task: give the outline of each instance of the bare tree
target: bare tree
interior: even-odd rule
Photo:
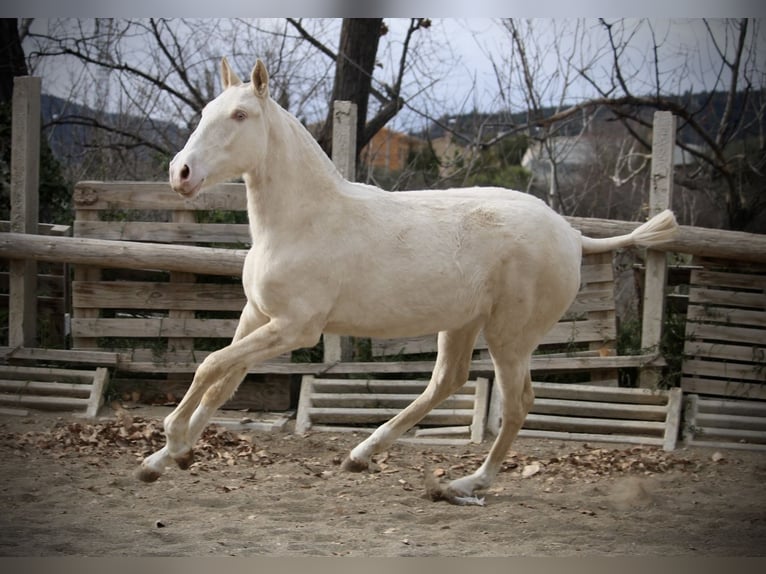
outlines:
[[[615,181],[624,184],[629,178],[644,173],[648,163],[633,161],[641,154],[650,155],[652,112],[656,110],[672,111],[678,118],[678,145],[694,162],[694,168],[679,173],[675,180],[679,186],[715,197],[726,214],[726,225],[737,230],[751,228],[766,209],[765,175],[766,163],[766,77],[763,68],[759,20],[704,21],[703,33],[711,50],[706,53],[684,52],[673,43],[670,28],[647,20],[600,20],[591,24],[584,21],[577,24],[580,31],[567,37],[568,49],[562,50],[562,34],[553,34],[543,46],[542,35],[522,34],[534,24],[503,21],[510,37],[511,48],[505,70],[515,71],[530,111],[527,124],[514,127],[537,133],[544,143],[566,122],[599,112],[619,122],[637,145],[623,146],[626,156],[616,158],[617,165],[630,168]],[[534,59],[549,53],[557,54],[560,65],[553,75],[547,67],[545,74],[535,76],[536,71],[545,69]],[[549,91],[547,100],[541,97],[552,84],[559,96],[576,81],[581,83],[577,91],[585,95],[567,92],[568,98],[552,97]]]
[[[144,19],[50,20],[45,30],[32,29],[29,34],[30,64],[43,77],[66,70],[72,91],[66,100],[84,103],[99,113],[85,113],[85,109],[72,104],[53,124],[92,128],[88,140],[81,143],[98,151],[98,159],[79,163],[92,169],[94,160],[112,166],[112,177],[157,177],[164,168],[161,161],[152,160],[156,173],[137,172],[138,164],[130,167],[128,158],[137,155],[131,150],[141,149],[144,156],[168,158],[193,128],[205,103],[216,94],[216,72],[221,55],[228,55],[234,69],[246,76],[258,56],[269,65],[273,97],[307,123],[328,117],[331,99],[352,99],[359,107],[360,128],[359,149],[403,107],[403,78],[407,74],[415,31],[428,27],[428,20],[413,19],[403,38],[399,66],[394,70],[384,70],[387,80],[376,79],[379,37],[387,30],[381,19],[309,20],[191,20]],[[374,115],[368,119],[366,111],[370,93],[378,100]],[[115,173],[115,164],[123,165],[124,171]]]

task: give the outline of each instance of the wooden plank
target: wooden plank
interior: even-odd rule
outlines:
[[[671,112],[657,111],[653,115],[652,138],[651,171],[648,217],[652,217],[671,207],[673,194],[675,166],[674,161],[674,154],[676,138],[676,118]],[[653,249],[646,249],[641,329],[641,349],[660,349],[663,326],[665,315],[665,290],[667,282],[667,256],[665,252]],[[661,370],[657,368],[642,368],[639,372],[639,387],[656,388],[661,377]]]
[[[236,277],[240,277],[247,250],[152,243],[102,240],[77,237],[52,237],[14,233],[0,233],[0,257],[12,259],[31,259],[58,263],[67,262],[79,265],[124,269],[179,271]],[[99,212],[84,212],[97,216]],[[78,219],[84,216],[80,213]]]
[[[21,76],[13,79],[12,107],[10,186],[10,230],[20,234],[37,234],[39,199],[40,108],[41,77]],[[35,346],[37,335],[37,261],[13,259],[9,264],[8,341],[10,346]]]
[[[766,328],[766,309],[762,311],[712,307],[695,305],[689,304],[687,312],[687,321],[709,323],[722,323],[728,325],[741,325]],[[766,332],[764,332],[764,339],[766,339]]]
[[[152,337],[188,337],[193,338],[198,337],[231,339],[238,324],[238,319],[185,318],[181,319],[161,318],[107,318],[85,319],[71,319],[71,326],[73,335],[78,336],[101,337],[125,337],[129,338]]]
[[[683,363],[683,375],[697,375],[701,377],[720,378],[736,381],[751,381],[761,383],[766,383],[766,365],[762,364],[745,364],[697,359],[686,359]]]
[[[636,419],[652,421],[665,421],[667,410],[666,405],[656,405],[598,402],[591,400],[567,400],[537,397],[530,412],[538,414],[564,415],[582,417],[621,419]]]
[[[0,407],[0,416],[28,416],[30,412],[26,409],[12,408],[6,407]]]
[[[241,311],[246,301],[242,286],[225,284],[177,284],[150,282],[108,282],[74,281],[72,285],[73,307],[85,309],[90,308],[163,310],[169,309],[225,311]]]
[[[612,434],[604,434],[585,432],[549,431],[522,428],[517,436],[521,437],[566,440],[571,440],[585,442],[594,442],[617,443],[633,444],[653,446],[660,446],[664,443],[662,438],[632,435]]]
[[[424,391],[428,384],[427,380],[392,380],[370,379],[330,379],[320,378],[313,381],[315,391],[322,393],[359,393],[363,392],[378,393],[408,393],[412,396],[416,396]],[[468,381],[461,388],[455,391],[459,394],[468,394],[476,389],[476,381]]]
[[[756,345],[733,345],[710,342],[704,342],[689,340],[684,347],[684,355],[688,357],[703,357],[715,359],[725,359],[742,362],[760,363],[762,364],[766,363],[766,344],[760,346]]]
[[[116,182],[82,181],[76,184],[73,197],[75,207],[79,210],[110,210],[114,209],[133,210],[178,210],[211,211],[217,210],[232,211],[246,211],[246,198],[245,185],[241,183],[229,183],[219,184],[190,199],[184,198],[172,191],[168,182],[142,182],[128,181]]]
[[[695,422],[696,426],[707,428],[739,429],[744,430],[766,431],[766,417],[758,416],[736,416],[729,414],[719,414],[715,413],[698,412]]]
[[[91,390],[91,384],[44,382],[25,380],[10,380],[4,379],[0,381],[0,393],[11,394],[50,395],[55,395],[81,397],[89,397]]]
[[[541,383],[533,382],[533,389],[537,398],[555,398],[565,400],[585,400],[603,402],[612,402],[632,404],[659,405],[667,405],[668,398],[667,391],[640,388],[604,387],[596,387],[588,385],[552,383]]]
[[[479,376],[476,380],[476,390],[474,394],[473,415],[470,427],[470,439],[472,443],[481,443],[484,437],[488,409],[489,387],[489,379]]]
[[[686,335],[688,339],[697,340],[717,341],[734,343],[758,345],[763,344],[766,333],[760,329],[741,327],[731,327],[723,325],[715,325],[703,323],[693,323],[689,322],[686,327]]]
[[[666,413],[665,430],[663,440],[663,450],[668,451],[672,451],[676,448],[680,432],[681,419],[683,410],[683,394],[681,389],[677,387],[669,390],[668,403],[666,409]]]
[[[731,272],[713,271],[704,268],[697,270],[693,270],[691,274],[690,285],[695,286],[709,286],[717,288],[729,287],[728,288],[744,289],[766,291],[766,275],[760,274],[751,274]]]
[[[766,385],[706,379],[685,376],[682,378],[681,387],[685,393],[696,393],[706,395],[712,395],[762,400],[766,400]]]
[[[699,426],[695,434],[695,438],[700,436],[710,440],[722,439],[726,439],[731,442],[739,442],[758,443],[762,444],[766,443],[766,432],[760,431],[738,429],[711,427],[705,427]]]
[[[99,281],[101,278],[101,269],[97,267],[86,265],[75,265],[73,275],[73,284],[77,282],[86,282]],[[86,337],[73,335],[72,340],[72,346],[82,349],[98,349],[98,344],[97,338],[90,336]],[[100,317],[100,310],[96,308],[80,308],[73,306],[72,311],[72,319],[93,319]],[[84,211],[75,210],[75,216],[76,220],[84,220],[89,221],[98,220],[100,213],[89,211]]]
[[[613,341],[616,335],[616,328],[613,320],[585,320],[575,321],[562,321],[553,326],[541,342],[541,346],[550,345],[559,345]],[[436,335],[426,335],[424,336],[398,339],[372,340],[372,356],[390,356],[435,353],[437,349]],[[487,349],[487,343],[481,334],[474,345],[474,349]]]
[[[330,393],[314,392],[311,397],[311,406],[322,408],[329,407],[358,408],[377,407],[402,409],[407,406],[420,395],[418,394],[361,393]],[[440,404],[440,408],[473,408],[475,400],[475,395],[458,395],[451,395]]]
[[[70,349],[17,348],[0,347],[0,360],[5,361],[61,362],[72,364],[82,364],[108,366],[116,366],[119,361],[119,354],[114,352]]]
[[[611,282],[614,280],[613,267],[612,262],[604,263],[596,263],[591,260],[592,255],[584,255],[581,268],[581,282],[585,284],[597,282]]]
[[[59,397],[24,395],[0,394],[0,404],[21,406],[39,409],[52,409],[56,410],[67,409],[76,409],[88,406],[88,398]]]
[[[85,417],[91,419],[96,418],[99,410],[103,404],[104,400],[104,393],[109,380],[109,372],[106,368],[100,367],[95,371],[90,395],[88,401],[85,412]]]
[[[31,380],[45,381],[74,382],[86,383],[90,382],[92,375],[92,371],[44,367],[14,366],[8,365],[0,365],[0,377],[5,379],[12,378],[27,378]]]
[[[713,305],[722,305],[736,307],[740,307],[762,309],[766,309],[766,296],[762,293],[744,293],[740,291],[731,291],[694,287],[690,287],[689,292],[689,302],[708,306]]]
[[[415,437],[451,436],[456,436],[470,434],[472,433],[472,426],[463,425],[462,426],[440,427],[417,428],[415,431]],[[474,440],[473,435],[470,442],[478,443],[482,440]]]
[[[548,415],[542,415],[531,413],[526,418],[523,427],[529,429],[564,431],[570,432],[575,431],[606,434],[613,433],[628,434],[632,433],[662,435],[665,428],[664,422],[607,419]]]
[[[298,434],[303,434],[309,431],[312,425],[312,421],[309,411],[312,405],[311,398],[313,391],[314,375],[304,375],[302,378],[295,425],[294,432]]]
[[[383,408],[340,408],[328,407],[322,408],[310,407],[309,412],[312,422],[321,423],[376,423],[385,422],[399,413],[401,409]],[[430,424],[463,424],[470,423],[473,413],[473,409],[444,409],[438,408],[429,412],[419,423],[423,425]]]
[[[251,244],[250,230],[248,224],[210,223],[198,223],[194,222],[184,223],[162,222],[120,221],[75,221],[74,225],[76,236],[117,241],[138,241],[168,243],[240,244],[244,246]]]
[[[739,416],[758,416],[766,418],[766,402],[753,400],[728,400],[709,398],[699,399],[698,406],[699,413],[708,413],[725,414]]]

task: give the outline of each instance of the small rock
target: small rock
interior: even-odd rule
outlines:
[[[725,459],[723,454],[719,452],[716,452],[712,454],[711,459],[714,462],[719,462]]]
[[[155,521],[155,527],[158,528],[162,528],[166,527],[166,524],[160,520],[156,520],[158,521]]]
[[[525,465],[523,469],[521,474],[522,478],[529,478],[535,475],[540,472],[541,468],[540,463],[532,463],[528,465]]]

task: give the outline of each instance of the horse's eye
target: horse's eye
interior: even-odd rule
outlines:
[[[233,112],[232,117],[234,119],[238,121],[244,121],[247,117],[247,113],[241,110],[237,110]]]

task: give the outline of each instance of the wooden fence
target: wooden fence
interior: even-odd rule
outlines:
[[[208,351],[224,345],[233,334],[244,299],[239,277],[249,239],[245,216],[245,197],[243,184],[223,184],[190,201],[175,195],[166,183],[138,182],[82,182],[76,185],[74,237],[51,238],[39,235],[37,223],[30,220],[29,211],[35,206],[34,164],[13,172],[28,174],[13,181],[13,219],[9,233],[0,232],[0,257],[10,260],[9,345],[0,352],[8,360],[53,361],[108,366],[119,372],[167,373],[182,388]],[[766,236],[683,227],[677,239],[647,253],[644,290],[642,356],[615,356],[614,308],[608,259],[585,263],[585,284],[572,315],[556,328],[568,333],[559,343],[579,342],[584,346],[534,358],[533,370],[550,372],[589,371],[592,381],[614,381],[615,368],[639,365],[641,386],[655,389],[663,363],[658,353],[664,314],[667,251],[761,264],[766,264]],[[759,271],[749,278],[743,294],[729,295],[725,322],[745,322],[732,329],[720,324],[713,330],[729,333],[725,346],[737,346],[736,357],[715,355],[699,359],[702,347],[720,349],[721,340],[701,341],[700,328],[689,334],[698,355],[688,361],[683,391],[693,394],[710,393],[710,382],[701,387],[699,370],[716,371],[718,383],[730,387],[742,375],[756,397],[763,398],[764,371],[762,330],[765,292]],[[35,261],[69,262],[75,266],[72,294],[72,348],[67,351],[35,348],[35,306],[30,304],[36,293]],[[369,373],[427,373],[433,365],[432,358],[410,361],[355,363],[342,362],[341,346],[326,340],[324,360],[318,363],[289,363],[286,359],[254,367],[251,373],[330,375]],[[669,205],[672,186],[672,154],[675,125],[671,115],[659,113],[655,119],[655,152],[650,200],[650,215]],[[601,237],[630,232],[638,223],[569,217],[571,224],[590,236]],[[690,325],[711,307],[704,298],[715,286],[690,290]],[[492,364],[480,347],[471,368],[472,376],[492,376]],[[709,279],[726,286],[730,272],[693,273],[694,281]],[[390,343],[372,342],[373,351],[382,358]],[[349,126],[353,125],[342,106],[335,110]],[[408,341],[404,346],[423,351],[423,342]],[[748,300],[747,309],[729,309]],[[752,358],[742,367],[742,355]],[[24,150],[34,141],[17,145]],[[725,366],[736,359],[738,367]],[[743,334],[744,340],[729,340]]]

